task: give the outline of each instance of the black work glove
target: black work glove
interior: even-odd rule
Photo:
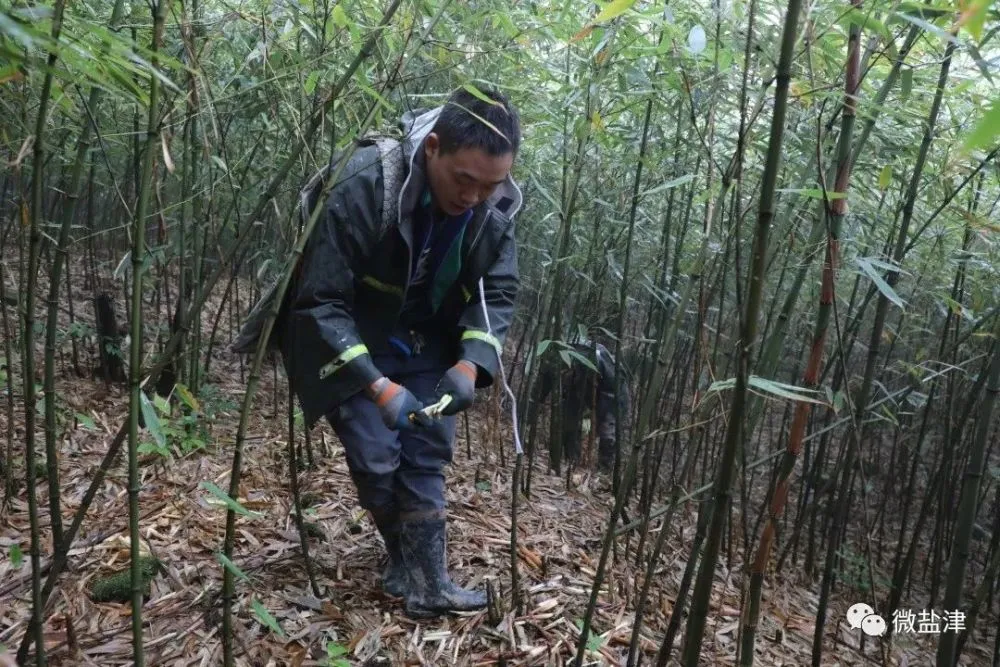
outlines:
[[[421,426],[430,426],[432,422],[431,418],[422,412],[424,406],[420,402],[409,390],[383,376],[368,387],[369,395],[376,404],[378,408],[384,424],[391,430],[409,430]]]
[[[475,364],[466,360],[460,360],[446,372],[437,385],[436,390],[438,398],[446,394],[451,395],[451,402],[440,413],[445,416],[452,415],[468,408],[474,403],[475,386],[478,370]]]

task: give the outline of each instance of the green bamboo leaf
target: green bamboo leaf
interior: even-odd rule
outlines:
[[[88,430],[96,430],[96,425],[93,419],[87,415],[78,412],[74,414],[78,423],[84,428]]]
[[[478,120],[497,134],[506,140],[510,143],[510,141],[495,125],[466,107],[465,106],[455,102],[448,102],[448,104],[453,104],[461,108]]]
[[[575,359],[581,363],[589,369],[597,373],[598,371],[591,359],[589,359],[575,350],[571,349],[565,350],[569,355],[569,356]]]
[[[977,47],[973,44],[967,44],[969,52],[983,76],[988,81],[992,84],[993,80],[991,72],[991,66],[985,59]]]
[[[359,87],[366,93],[375,99],[381,107],[385,109],[389,112],[393,111],[393,106],[377,91],[367,83],[367,81],[362,78],[358,78],[356,82]]]
[[[987,11],[992,0],[972,0],[967,7],[962,13],[959,24],[965,27],[978,43],[980,42],[987,15]]]
[[[192,410],[196,412],[201,412],[200,405],[197,399],[192,394],[187,386],[181,383],[177,383],[175,386],[175,390],[178,395],[184,404],[188,406]]]
[[[822,405],[827,404],[818,398],[808,395],[809,393],[816,394],[820,392],[802,387],[787,384],[751,375],[748,381],[749,386],[773,395],[784,398],[801,402],[807,402]]]
[[[224,503],[228,508],[241,515],[256,516],[260,516],[259,512],[252,512],[244,507],[211,481],[204,481],[199,485],[208,491],[213,495]]]
[[[820,395],[820,391],[805,388],[759,377],[751,374],[748,379],[748,386],[786,399],[813,403],[827,406],[825,402],[808,394]],[[721,391],[735,388],[736,378],[728,378],[730,379],[714,381],[708,388],[707,392]]]
[[[858,258],[857,263],[861,269],[875,284],[878,290],[891,301],[901,308],[904,308],[904,302],[893,289],[882,277],[870,262],[865,258]]]
[[[120,94],[124,91],[129,96],[143,104],[148,104],[148,93],[141,89],[132,78],[117,67],[113,66],[104,68],[107,74],[107,78],[119,84],[122,90],[116,90],[106,87],[104,88],[115,94]]]
[[[23,554],[19,544],[16,543],[9,546],[8,553],[9,561],[14,568],[20,568],[23,562]]]
[[[250,580],[247,574],[242,571],[238,566],[221,552],[217,552],[216,557],[219,563],[221,564],[235,576],[241,580],[249,582]]]
[[[161,61],[158,67],[153,67],[151,62],[133,52],[129,54],[133,63],[133,68],[135,72],[145,76],[153,75],[165,87],[177,93],[184,94],[177,85],[160,71],[159,67],[165,66]],[[158,60],[162,60],[158,51],[157,56]]]
[[[599,651],[604,642],[604,638],[598,633],[591,628],[588,633],[587,648],[588,651],[595,652]],[[580,633],[583,633],[583,619],[576,619],[575,624]]]
[[[898,12],[927,19],[935,19],[944,16],[952,16],[955,10],[946,2],[940,3],[915,1],[913,2],[902,2],[897,8]]]
[[[824,194],[823,190],[816,188],[789,189],[779,189],[776,191],[798,194],[807,197],[817,199],[824,199]],[[828,190],[826,193],[826,199],[842,199],[847,197],[846,193],[837,192]]]
[[[542,184],[534,173],[532,173],[529,178],[539,193],[549,202],[554,210],[560,210],[561,206],[554,197]]]
[[[141,409],[146,428],[153,437],[157,445],[161,447],[166,446],[166,439],[156,410],[144,391],[139,391]]]
[[[685,184],[693,180],[696,176],[693,174],[687,174],[671,180],[667,182],[640,193],[640,196],[647,196],[653,194]]]
[[[264,606],[260,601],[255,598],[252,602],[252,607],[259,620],[267,627],[281,637],[285,637],[285,633],[281,628],[277,621]]]
[[[958,40],[951,34],[939,27],[921,18],[900,12],[896,12],[894,16],[914,24],[926,31],[935,35],[943,39],[954,43],[958,46]]]
[[[319,72],[315,70],[308,74],[303,84],[303,88],[307,95],[312,95],[314,91],[319,78]]]
[[[308,24],[300,18],[296,23],[301,30],[310,36],[310,37],[315,44],[321,42],[316,34]]]
[[[1000,133],[1000,98],[992,103],[991,107],[982,117],[973,129],[965,138],[962,145],[963,151],[968,151],[990,145]]]
[[[602,9],[602,10],[594,19],[591,23],[600,23],[608,21],[617,17],[629,10],[635,4],[636,0],[614,0]]]
[[[907,275],[912,275],[896,264],[869,257],[863,259],[874,267],[882,269],[886,271],[892,271]]]
[[[328,642],[326,647],[327,651],[327,657],[332,659],[337,658],[348,653],[347,648],[336,642],[331,641]]]
[[[502,108],[503,105],[487,96],[471,83],[461,85],[463,88],[478,99],[488,104],[494,105]]]
[[[161,396],[157,394],[153,398],[153,403],[159,413],[165,417],[169,417],[171,413],[171,407],[168,401]]]
[[[350,22],[341,4],[339,3],[334,6],[332,13],[332,19],[335,25],[340,28],[346,28]]]
[[[710,385],[706,391],[707,393],[721,391],[735,388],[735,377],[723,380],[716,380]]]
[[[878,188],[883,191],[890,185],[892,177],[892,166],[887,164],[882,169],[878,178]]]
[[[131,257],[131,250],[128,250],[119,263],[113,273],[113,278],[116,280],[122,279],[129,265],[129,261]]]
[[[26,50],[34,50],[36,42],[47,41],[42,33],[34,30],[30,26],[15,20],[4,12],[0,12],[0,35],[8,36],[19,42]]]

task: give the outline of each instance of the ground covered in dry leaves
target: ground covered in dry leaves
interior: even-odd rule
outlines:
[[[471,448],[460,420],[454,465],[449,469],[450,561],[454,578],[466,585],[492,579],[501,596],[499,620],[483,612],[414,623],[403,614],[401,602],[379,592],[382,546],[373,524],[357,504],[342,451],[325,424],[313,431],[316,467],[301,473],[307,520],[319,527],[309,543],[321,595],[313,595],[303,566],[287,483],[285,409],[265,380],[250,431],[240,502],[255,514],[239,518],[235,563],[249,579],[237,582],[236,641],[240,665],[564,665],[572,658],[600,552],[600,539],[611,504],[606,478],[579,472],[567,492],[564,478],[549,475],[536,463],[531,499],[521,502],[519,565],[525,602],[523,615],[511,611],[509,548],[512,458],[499,462],[498,447],[513,448],[508,429],[489,429],[488,405],[477,405],[471,415]],[[144,609],[146,665],[221,665],[221,567],[217,557],[223,542],[225,508],[201,483],[228,488],[233,439],[243,390],[236,365],[212,377],[219,409],[208,448],[171,460],[148,456],[142,470],[141,513],[144,544],[166,567],[153,581]],[[130,604],[93,602],[89,594],[92,581],[128,568],[127,469],[121,456],[90,511],[48,611],[45,634],[51,665],[131,665]],[[128,395],[99,381],[63,379],[60,396],[71,412],[91,417],[93,425],[79,420],[63,442],[61,468],[64,516],[70,518],[123,415]],[[767,583],[757,665],[808,665],[819,583],[770,578]],[[0,560],[0,643],[14,652],[25,630],[30,608],[29,531],[26,497],[23,488],[0,519],[0,545],[7,555],[20,548],[24,557]],[[887,658],[876,639],[861,643],[860,632],[849,629],[843,614],[858,594],[839,590],[833,606],[824,665],[929,665],[933,661],[934,637],[913,635],[898,638]],[[600,636],[588,653],[588,664],[624,665],[633,618],[632,601],[637,596],[634,555],[616,560],[593,623]],[[676,513],[656,578],[644,632],[644,664],[652,664],[680,583],[694,531],[695,507]],[[735,664],[742,564],[736,562],[732,576],[720,565],[703,651],[703,665]],[[966,651],[965,664],[989,664],[989,638],[980,631]],[[269,611],[277,627],[271,628],[253,603]],[[619,555],[637,541],[620,539]],[[48,563],[52,543],[45,542],[42,563]],[[41,506],[47,507],[45,485],[40,481]]]

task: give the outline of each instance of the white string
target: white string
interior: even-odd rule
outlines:
[[[507,382],[500,349],[495,347],[503,386],[511,402],[511,413],[514,432],[514,440],[516,453],[519,455],[523,454],[519,431],[515,396]],[[482,310],[488,334],[492,337],[493,335],[486,305],[486,300],[483,280],[481,277],[478,283]]]

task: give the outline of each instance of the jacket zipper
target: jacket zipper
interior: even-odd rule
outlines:
[[[471,256],[482,237],[488,224],[493,216],[493,210],[488,209],[481,225],[475,236],[469,246],[469,255]]]

